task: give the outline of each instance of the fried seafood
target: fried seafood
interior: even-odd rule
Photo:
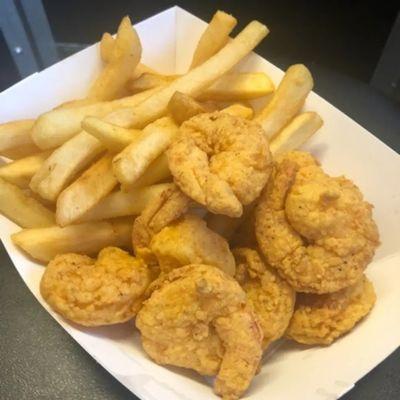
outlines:
[[[327,345],[331,344],[334,340],[348,332],[364,317],[368,314],[374,305],[376,300],[376,295],[372,284],[364,275],[361,280],[354,285],[334,293],[321,295],[311,294],[299,294],[296,303],[296,309],[286,333],[287,337],[300,343],[309,344],[322,344]]]
[[[149,248],[156,257],[162,273],[168,272],[175,268],[190,264],[205,264],[214,266],[232,276],[235,274],[235,260],[229,248],[228,242],[222,237],[208,228],[205,221],[195,215],[188,214],[163,229],[151,239]]]
[[[72,321],[85,326],[94,326],[114,324],[126,321],[134,317],[139,309],[143,299],[143,294],[150,282],[149,271],[142,261],[131,256],[126,252],[116,247],[107,247],[100,252],[97,261],[85,255],[70,253],[57,256],[49,263],[42,278],[40,288],[42,296],[53,309],[66,318]]]
[[[215,267],[195,264],[173,270],[168,274],[160,288],[156,289],[144,303],[136,318],[136,325],[140,331],[144,349],[155,362],[193,369],[203,375],[217,375],[214,390],[225,399],[237,399],[246,390],[257,370],[262,354],[261,346],[263,335],[256,316],[246,301],[246,294],[235,280]]]
[[[177,186],[173,185],[172,186],[150,201],[141,214],[135,221],[133,226],[132,237],[133,248],[135,252],[136,256],[140,257],[145,260],[148,265],[152,265],[157,264],[157,261],[149,248],[150,242],[153,236],[181,216],[188,210],[190,204],[190,200]]]
[[[235,257],[237,267],[235,277],[246,293],[248,299],[259,319],[264,335],[263,344],[263,348],[266,349],[270,343],[282,337],[286,329],[293,314],[295,302],[295,291],[273,270],[265,264],[256,250],[248,248],[237,248],[232,250]]]
[[[203,205],[211,212],[238,218],[242,214],[243,206],[249,204],[258,197],[270,174],[272,164],[267,140],[264,135],[262,128],[256,123],[221,112],[212,112],[198,115],[183,123],[178,136],[171,145],[167,153],[169,166],[175,182],[183,192],[197,202]]]
[[[292,152],[278,161],[274,172],[261,198],[256,211],[256,235],[259,246],[271,266],[275,267],[296,291],[322,294],[336,291],[356,283],[361,277],[364,270],[372,258],[379,243],[379,236],[376,225],[372,218],[372,206],[364,200],[360,190],[349,180],[343,177],[331,177],[324,173],[309,154],[298,152]]]

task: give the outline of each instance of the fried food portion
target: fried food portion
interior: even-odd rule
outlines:
[[[295,291],[271,268],[265,264],[256,250],[248,248],[237,248],[232,251],[235,257],[237,267],[235,277],[246,293],[248,299],[259,319],[264,335],[263,344],[263,348],[266,349],[270,343],[282,337],[286,329],[293,314],[295,302]]]
[[[115,247],[106,247],[99,253],[97,261],[87,256],[72,253],[56,256],[48,265],[42,278],[40,288],[42,296],[53,309],[67,319],[84,326],[96,326],[114,324],[124,322],[134,317],[140,308],[143,298],[143,294],[150,282],[149,272],[146,266],[142,261],[131,256],[127,252]]]
[[[327,345],[331,344],[334,340],[348,332],[364,317],[370,312],[374,305],[376,300],[376,296],[373,285],[364,275],[355,285],[348,287],[337,292],[323,295],[309,294],[300,294],[297,300],[296,309],[286,333],[287,337],[301,343],[313,345],[314,344],[322,344]]]
[[[166,273],[175,268],[181,267],[190,264],[203,264],[215,266],[231,276],[235,275],[235,260],[229,248],[228,242],[222,237],[208,228],[206,222],[195,215],[188,214],[164,228],[152,238],[149,246],[151,251],[157,259],[161,272]]]
[[[272,166],[268,143],[260,126],[253,122],[221,112],[198,114],[182,124],[179,135],[171,145],[167,153],[170,169],[176,183],[185,194],[204,206],[213,213],[226,215],[232,217],[240,217],[243,211],[243,205],[248,204],[257,198],[268,179]]]
[[[246,295],[237,282],[219,269],[207,265],[193,264],[171,271],[166,277],[163,284],[153,292],[150,298],[145,301],[136,318],[136,325],[141,332],[143,348],[157,364],[168,364],[193,369],[203,375],[217,375],[214,390],[225,399],[237,399],[246,390],[255,374],[261,358],[262,331],[251,307],[246,302]]]
[[[148,265],[153,265],[158,263],[149,247],[152,237],[164,228],[184,214],[188,210],[190,203],[190,199],[178,188],[173,184],[158,196],[154,197],[147,205],[140,215],[134,222],[132,233],[132,242],[135,255],[145,260]]]
[[[354,284],[360,279],[365,268],[371,260],[379,243],[379,236],[377,227],[372,217],[372,206],[364,200],[360,190],[349,180],[343,177],[331,177],[324,173],[310,155],[300,152],[293,152],[280,159],[277,164],[274,173],[262,195],[256,211],[256,235],[259,246],[271,266],[275,267],[296,291],[322,294],[336,291]]]

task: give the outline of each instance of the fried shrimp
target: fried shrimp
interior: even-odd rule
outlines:
[[[222,237],[208,228],[206,222],[195,215],[188,214],[163,229],[153,237],[150,243],[150,249],[157,259],[161,272],[166,273],[175,268],[190,264],[205,264],[214,266],[232,276],[235,274],[235,260],[229,248],[228,242]]]
[[[157,261],[149,248],[150,242],[153,236],[169,224],[184,214],[188,209],[190,204],[190,200],[179,188],[172,184],[171,187],[162,192],[161,195],[155,198],[148,204],[139,217],[135,220],[132,233],[133,248],[137,256],[145,260],[148,265],[152,265],[157,264]]]
[[[136,325],[140,331],[144,349],[155,362],[193,369],[203,375],[217,375],[214,390],[226,400],[237,399],[246,390],[255,374],[262,355],[261,345],[263,337],[257,318],[250,305],[246,304],[246,294],[235,280],[216,268],[208,265],[193,264],[171,271],[166,277],[162,285],[154,291],[149,299],[145,301],[136,318]]]
[[[311,294],[300,294],[297,300],[296,309],[286,333],[287,337],[300,343],[309,344],[322,344],[327,345],[331,344],[334,340],[348,332],[364,317],[368,314],[375,304],[376,298],[375,292],[372,283],[364,276],[354,285],[334,293],[321,295]]]
[[[256,210],[256,237],[261,250],[271,266],[275,267],[296,291],[322,294],[336,291],[356,283],[361,277],[366,267],[371,260],[379,243],[379,236],[376,225],[372,218],[372,206],[364,200],[360,191],[352,182],[343,177],[331,177],[324,173],[312,158],[304,153],[294,152],[279,160],[273,174],[260,200]]]
[[[243,205],[247,205],[257,198],[268,179],[272,166],[268,143],[260,126],[253,122],[221,112],[215,112],[197,115],[182,124],[179,135],[171,145],[167,153],[169,166],[175,182],[184,193],[213,213],[226,215],[232,217],[240,217],[243,211]]]
[[[247,297],[259,319],[264,335],[263,344],[263,348],[266,349],[270,343],[282,337],[286,329],[293,314],[295,302],[295,291],[272,269],[265,264],[256,250],[248,248],[237,248],[232,250],[236,260],[237,268],[235,277],[246,293]]]
[[[97,261],[87,256],[72,253],[56,256],[48,265],[42,278],[40,288],[42,296],[51,307],[65,318],[84,326],[94,326],[114,324],[126,321],[134,317],[139,309],[143,300],[143,295],[150,282],[148,269],[142,261],[134,258],[120,248],[108,247],[99,252]]]

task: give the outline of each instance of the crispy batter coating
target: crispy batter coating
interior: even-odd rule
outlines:
[[[300,294],[298,297],[294,314],[286,333],[287,337],[300,343],[309,344],[322,344],[327,345],[331,344],[334,340],[348,332],[365,316],[368,314],[375,304],[376,298],[375,292],[372,284],[364,275],[361,280],[354,285],[334,293],[321,295],[313,294]]]
[[[278,269],[279,273],[299,292],[322,293],[334,292],[357,282],[373,256],[376,248],[379,244],[379,234],[375,223],[372,218],[372,206],[364,200],[360,191],[352,182],[343,177],[331,177],[324,173],[311,156],[300,152],[293,152],[288,154],[279,161],[256,209],[256,235],[259,246],[270,265]]]
[[[149,245],[153,236],[181,216],[188,210],[190,204],[190,200],[177,186],[173,185],[171,187],[162,192],[159,196],[155,198],[148,204],[139,217],[135,220],[132,233],[133,248],[137,256],[145,260],[149,266],[157,265],[157,261],[149,248]]]
[[[49,263],[42,278],[40,288],[42,296],[51,307],[65,318],[84,326],[95,326],[113,324],[126,321],[134,317],[139,309],[143,300],[143,294],[150,282],[148,269],[141,260],[136,259],[123,250],[113,247],[107,247],[100,252],[97,261],[85,255],[71,253],[57,256]]]
[[[175,268],[190,264],[205,264],[217,267],[225,272],[229,275],[233,276],[235,272],[235,261],[228,244],[226,240],[222,237],[208,228],[206,222],[195,215],[188,214],[163,229],[151,239],[149,248],[157,259],[161,272],[166,273]]]
[[[160,364],[168,364],[193,369],[203,375],[217,375],[215,383],[215,391],[225,399],[237,399],[246,390],[255,374],[261,358],[262,331],[251,306],[246,303],[246,294],[235,280],[216,268],[208,265],[193,264],[173,270],[166,277],[162,285],[154,291],[137,315],[136,324],[142,335],[142,343],[145,350],[154,361]]]
[[[169,165],[175,182],[181,189],[185,193],[194,200],[203,205],[211,212],[237,218],[242,214],[243,206],[249,204],[258,197],[270,174],[272,165],[268,142],[261,127],[257,124],[239,117],[220,112],[212,112],[198,115],[183,123],[180,129],[180,133],[167,152]]]
[[[263,348],[266,349],[270,343],[282,337],[286,329],[293,314],[295,302],[295,291],[271,268],[265,264],[256,250],[248,248],[235,248],[233,252],[237,264],[237,268],[235,277],[246,293],[248,301],[251,303],[259,319],[264,335],[263,344]]]

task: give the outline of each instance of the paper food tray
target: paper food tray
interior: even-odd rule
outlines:
[[[376,287],[378,301],[372,313],[351,332],[329,347],[309,347],[283,341],[265,358],[261,372],[257,375],[245,396],[255,400],[268,399],[299,399],[318,400],[335,399],[353,387],[356,382],[400,345],[400,291],[397,286],[400,281],[400,180],[400,156],[355,122],[313,92],[308,98],[304,109],[317,111],[324,119],[324,126],[305,148],[315,154],[329,173],[336,175],[345,174],[360,187],[367,200],[375,205],[374,215],[379,227],[382,244],[367,272]],[[40,297],[39,284],[44,268],[23,255],[10,241],[9,236],[20,228],[0,215],[1,238],[18,272],[35,297],[73,338],[95,359],[117,379],[140,398],[147,400],[175,400],[180,399],[201,400],[216,398],[206,380],[194,373],[182,369],[161,367],[151,361],[141,348],[138,335],[133,328],[133,322],[117,326],[92,329],[80,329],[69,324],[49,309]],[[65,101],[84,96],[89,84],[99,71],[100,65],[97,43],[41,72],[32,75],[0,94],[0,121],[35,117]],[[188,66],[197,41],[205,26],[204,22],[179,7],[173,7],[136,25],[143,45],[143,63],[165,73],[184,72]],[[236,68],[245,71],[266,71],[277,84],[284,73],[256,54],[252,54]]]

